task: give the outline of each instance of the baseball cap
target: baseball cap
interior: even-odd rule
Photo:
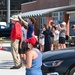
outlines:
[[[37,41],[38,40],[34,37],[32,37],[26,40],[27,43],[30,43],[35,46]]]
[[[66,22],[62,22],[61,24],[66,26]]]

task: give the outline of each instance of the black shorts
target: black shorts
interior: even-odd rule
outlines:
[[[65,38],[63,37],[59,37],[59,44],[65,44]]]
[[[18,49],[19,54],[25,54],[27,47],[27,46],[26,42],[22,42],[22,46],[21,50],[19,45],[19,51]],[[20,46],[20,41],[19,44]]]

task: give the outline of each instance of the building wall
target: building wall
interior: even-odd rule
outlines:
[[[30,2],[21,4],[21,10],[22,12],[26,12],[34,10],[36,10],[37,5],[36,1],[32,1],[34,2]]]
[[[75,21],[75,13],[71,13],[73,14],[70,14],[70,17],[71,21]],[[75,0],[68,0],[70,1],[69,4],[71,5],[75,5]]]
[[[71,5],[75,4],[75,0],[69,0],[69,4]]]
[[[65,6],[69,5],[69,0],[37,0],[35,1],[21,4],[21,10],[22,12],[26,12],[35,10],[42,9],[52,8],[56,7]]]
[[[39,4],[37,8],[40,9],[52,8],[62,6],[69,5],[69,0],[37,0],[38,5]]]
[[[75,25],[75,10],[74,13],[70,13],[69,15],[70,19],[70,30],[69,28],[70,32],[71,33],[69,34],[74,36],[74,32],[72,28],[72,25]],[[75,5],[75,0],[69,0],[69,5]]]

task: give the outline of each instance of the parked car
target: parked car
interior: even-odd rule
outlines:
[[[43,60],[42,69],[43,75],[75,75],[75,48],[65,48],[67,49],[59,50],[50,51],[43,53]]]
[[[0,25],[6,26],[7,25],[6,22],[0,22]]]
[[[13,26],[13,24],[11,24],[4,26],[5,25],[0,25],[0,37],[9,37]]]

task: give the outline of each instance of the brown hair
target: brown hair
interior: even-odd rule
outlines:
[[[31,20],[32,24],[35,24],[36,21],[35,18],[31,17],[32,18],[28,18]]]

